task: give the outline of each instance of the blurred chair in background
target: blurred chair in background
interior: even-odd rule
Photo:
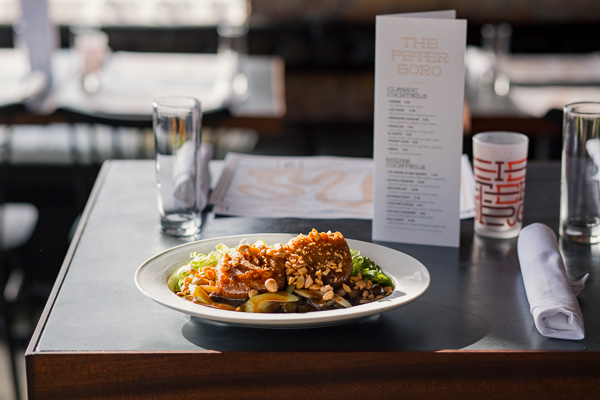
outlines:
[[[16,400],[21,399],[19,387],[19,376],[17,364],[17,352],[14,334],[14,312],[25,278],[25,273],[20,261],[19,251],[32,237],[38,222],[38,210],[33,204],[5,202],[10,159],[10,138],[12,129],[8,127],[2,127],[0,138],[0,316],[3,320],[4,335],[8,350],[15,395]]]

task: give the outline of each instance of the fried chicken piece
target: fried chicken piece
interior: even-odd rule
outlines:
[[[248,293],[261,293],[285,290],[287,284],[294,284],[298,288],[307,288],[319,290],[324,287],[336,288],[347,282],[352,272],[352,259],[349,247],[342,233],[319,232],[314,229],[307,235],[301,234],[293,238],[285,245],[277,248],[267,247],[257,247],[253,245],[241,245],[233,252],[222,257],[217,266],[215,285],[217,289],[216,295],[232,300],[246,300],[250,297]]]
[[[295,270],[301,270],[303,266],[307,269],[307,273],[304,279],[304,283],[308,279],[314,282],[322,282],[321,286],[329,285],[333,288],[339,287],[348,280],[352,272],[352,259],[349,247],[343,235],[339,232],[331,233],[319,232],[314,229],[307,235],[299,235],[288,242],[286,247],[290,254],[288,256],[288,266],[292,266]]]
[[[249,292],[254,289],[260,293],[271,291],[275,288],[273,281],[277,284],[276,290],[284,290],[286,285],[285,266],[285,253],[264,247],[260,248],[253,245],[242,245],[233,252],[222,257],[217,266],[216,278],[217,294],[228,299],[245,300],[249,299]]]

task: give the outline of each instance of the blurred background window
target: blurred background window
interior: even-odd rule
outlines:
[[[246,0],[48,0],[50,17],[52,22],[57,25],[78,25],[83,23],[92,25],[103,26],[190,26],[215,25],[224,18],[234,21],[246,18],[248,5]],[[9,21],[14,17],[13,9],[17,9],[18,0],[0,0],[3,10],[6,3],[8,11],[0,10],[2,22]]]

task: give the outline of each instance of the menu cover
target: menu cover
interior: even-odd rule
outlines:
[[[375,112],[374,121],[374,199],[373,240],[455,247],[459,246],[460,226],[459,211],[461,154],[462,148],[466,30],[466,21],[455,19],[455,11],[446,11],[376,16]]]

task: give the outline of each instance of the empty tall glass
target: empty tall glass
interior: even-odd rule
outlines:
[[[161,231],[166,234],[174,236],[194,236],[199,234],[201,230],[201,181],[200,166],[201,126],[201,106],[197,99],[189,97],[163,97],[155,100],[153,104],[153,121],[155,140],[155,159],[156,177],[158,192],[158,207],[160,215]]]
[[[560,232],[561,237],[577,242],[586,243],[600,243],[600,102],[578,102],[564,106],[563,127],[563,141],[561,179]]]

